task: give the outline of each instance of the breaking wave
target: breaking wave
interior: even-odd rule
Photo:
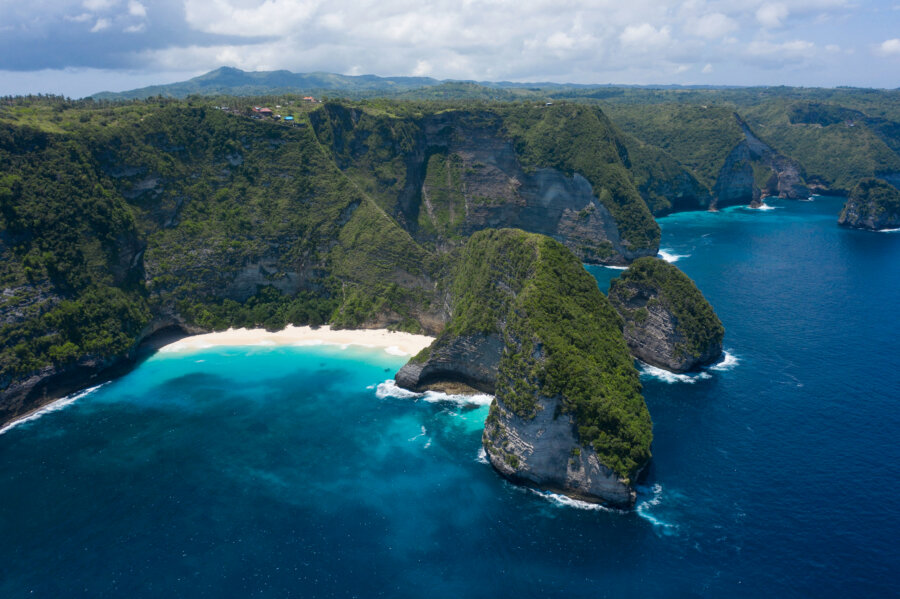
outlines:
[[[748,206],[748,209],[755,210],[765,211],[772,210],[776,209],[776,207],[770,206],[765,203],[766,202],[761,202],[760,205],[753,207],[755,206]]]
[[[683,255],[675,254],[673,250],[663,249],[658,250],[658,257],[668,262],[673,263],[680,259],[690,257],[690,254]]]
[[[579,500],[560,494],[528,487],[520,487],[548,501],[558,507],[572,508],[576,509],[594,511],[602,511],[616,513],[626,513],[626,511],[621,509],[613,508],[599,504]]]
[[[900,228],[894,228],[890,229],[883,229],[877,230],[877,232],[882,233],[893,233],[900,232]]]
[[[680,374],[671,372],[639,361],[640,367],[640,375],[643,377],[654,378],[669,384],[676,383],[688,383],[692,384],[702,380],[710,379],[711,375],[707,372],[702,372],[690,374]]]
[[[398,387],[394,379],[389,379],[377,385],[376,392],[376,397],[383,399],[389,397],[400,399],[410,399],[421,400],[432,403],[449,402],[465,405],[475,405],[486,406],[490,404],[494,398],[490,395],[486,394],[467,395],[457,394],[449,394],[437,391],[428,391],[421,393],[411,391]]]
[[[677,525],[666,522],[650,513],[652,508],[659,505],[662,501],[663,491],[662,487],[658,482],[648,489],[638,487],[638,495],[639,499],[635,508],[635,512],[643,519],[657,527],[663,529],[664,533],[671,534],[678,528]]]
[[[0,428],[0,434],[3,434],[12,429],[22,424],[36,420],[46,414],[58,411],[72,404],[78,400],[91,394],[107,383],[102,383],[55,401],[20,419],[11,422]]]
[[[740,363],[738,357],[726,350],[721,360],[709,367],[710,370],[719,371],[729,371],[736,367]]]

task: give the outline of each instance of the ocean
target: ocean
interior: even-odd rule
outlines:
[[[813,202],[769,201],[772,211],[729,208],[718,213],[681,213],[662,219],[662,254],[692,277],[715,308],[726,328],[726,359],[702,373],[678,376],[642,366],[644,392],[654,423],[653,459],[634,511],[609,510],[510,485],[494,473],[479,450],[487,400],[402,393],[388,383],[405,358],[368,348],[261,346],[158,353],[123,377],[0,433],[0,597],[582,597],[802,597],[895,596],[900,534],[900,448],[896,438],[900,425],[900,234],[843,230],[835,224],[842,200],[817,196]],[[620,270],[589,266],[603,290]]]

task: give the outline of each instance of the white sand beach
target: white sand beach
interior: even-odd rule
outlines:
[[[414,355],[432,343],[435,339],[430,336],[391,331],[384,329],[334,330],[327,326],[312,328],[308,326],[298,327],[290,325],[283,330],[276,332],[270,332],[263,329],[229,329],[225,331],[189,336],[164,346],[158,351],[173,352],[202,349],[216,346],[303,345],[321,345],[358,346],[380,348],[393,355]]]

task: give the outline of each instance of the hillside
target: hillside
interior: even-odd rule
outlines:
[[[267,98],[232,99],[227,110],[208,101],[152,100],[113,104],[55,98],[18,98],[0,106],[0,270],[0,388],[5,420],[50,397],[69,391],[133,361],[141,341],[168,327],[190,332],[230,327],[328,323],[340,327],[388,327],[434,333],[443,329],[449,313],[440,293],[452,251],[479,229],[513,226],[555,237],[583,260],[621,263],[657,251],[659,231],[621,159],[616,134],[603,113],[591,107],[411,103],[315,104],[288,100],[278,109],[294,121],[264,119],[251,106]]]

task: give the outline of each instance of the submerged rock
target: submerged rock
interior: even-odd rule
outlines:
[[[847,227],[874,230],[892,229],[900,227],[900,190],[881,179],[868,178],[860,181],[852,191],[839,216],[838,224]]]
[[[715,361],[721,356],[724,328],[710,305],[693,282],[675,266],[657,258],[642,258],[635,261],[622,276],[612,281],[608,298],[624,321],[623,333],[633,355],[646,363],[675,372],[686,372]]]

